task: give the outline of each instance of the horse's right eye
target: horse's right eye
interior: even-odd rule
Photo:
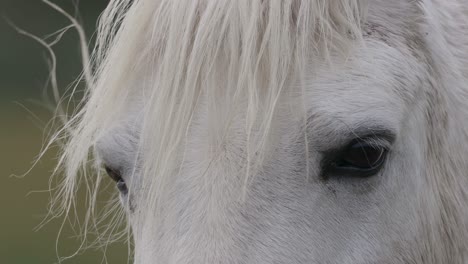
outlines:
[[[338,172],[355,175],[362,177],[370,176],[375,174],[381,169],[384,162],[387,156],[388,150],[385,146],[381,146],[368,143],[364,140],[356,140],[345,149],[342,154],[338,156],[336,160],[332,163],[333,169]]]
[[[112,180],[116,182],[118,190],[123,194],[125,195],[128,193],[128,189],[126,184],[119,171],[113,169],[107,166],[105,166],[105,169],[107,174]]]
[[[322,176],[325,180],[331,177],[347,177],[360,178],[369,177],[377,174],[382,169],[389,152],[391,144],[394,140],[394,136],[383,135],[381,136],[376,134],[369,136],[359,137],[350,141],[350,142],[343,147],[325,154],[322,171]]]

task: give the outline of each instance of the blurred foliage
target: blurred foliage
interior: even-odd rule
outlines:
[[[64,230],[56,251],[57,237],[62,220],[54,220],[38,231],[34,231],[46,215],[49,192],[36,192],[47,190],[50,175],[56,161],[56,154],[52,151],[42,158],[38,164],[29,171],[46,138],[46,126],[53,114],[47,109],[46,90],[49,71],[47,53],[43,47],[33,40],[18,33],[11,24],[42,38],[69,25],[68,21],[60,14],[39,0],[0,0],[0,12],[3,18],[0,22],[0,145],[0,173],[2,188],[0,195],[0,207],[2,212],[0,220],[0,263],[16,264],[43,263],[58,263],[57,251],[60,256],[66,256],[72,254],[80,246],[79,241],[70,230]],[[81,70],[81,64],[76,32],[70,30],[54,48],[58,62],[58,81],[63,90],[76,79]],[[105,8],[107,0],[55,0],[54,2],[79,19],[86,30],[88,36],[92,36],[99,13]],[[127,246],[122,243],[110,246],[103,255],[102,250],[89,250],[62,263],[127,263]],[[26,173],[25,177],[19,178],[11,175],[22,175]]]

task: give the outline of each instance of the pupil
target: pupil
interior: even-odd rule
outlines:
[[[125,195],[128,193],[128,189],[126,184],[125,182],[122,178],[119,172],[118,172],[107,166],[105,166],[105,169],[108,175],[112,180],[116,182],[117,188],[121,193]]]
[[[121,180],[121,176],[116,171],[111,168],[107,166],[105,166],[106,173],[107,173],[110,178],[116,182],[119,182],[117,181]]]
[[[350,148],[344,156],[344,161],[348,164],[358,168],[365,169],[369,169],[374,167],[379,164],[383,155],[384,151],[382,148],[378,148],[364,145],[366,143],[357,143],[350,147]]]

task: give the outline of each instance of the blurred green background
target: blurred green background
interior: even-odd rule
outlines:
[[[20,28],[37,36],[43,37],[70,24],[63,16],[39,0],[0,0],[0,9],[2,17],[0,21],[0,173],[1,177],[0,200],[0,263],[10,264],[37,263],[58,263],[56,241],[61,222],[60,220],[53,221],[38,231],[34,231],[46,215],[49,192],[34,192],[48,189],[48,180],[56,161],[54,153],[49,153],[23,178],[12,177],[12,175],[23,175],[31,168],[32,163],[39,153],[46,138],[45,129],[53,114],[47,109],[47,102],[44,95],[49,74],[46,50],[33,40],[18,33],[7,21],[10,21]],[[72,30],[65,34],[61,42],[54,47],[58,62],[58,78],[59,86],[64,89],[79,75],[81,67],[77,34]],[[107,4],[107,0],[55,0],[54,2],[80,19],[89,38],[94,31],[97,17]],[[122,243],[110,246],[104,255],[102,250],[88,250],[77,256],[62,263],[127,263],[127,246]],[[60,240],[59,255],[66,256],[74,252],[80,244],[70,231],[65,233]]]

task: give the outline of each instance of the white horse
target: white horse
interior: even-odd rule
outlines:
[[[89,86],[80,109],[61,130],[68,136],[60,164],[66,168],[55,204],[67,213],[71,210],[79,181],[86,181],[92,202],[97,195],[102,173],[84,174],[82,168],[93,159],[116,181],[131,230],[135,263],[396,263],[455,264],[468,262],[468,1],[457,0],[113,0],[101,17],[91,76],[87,78]]]

